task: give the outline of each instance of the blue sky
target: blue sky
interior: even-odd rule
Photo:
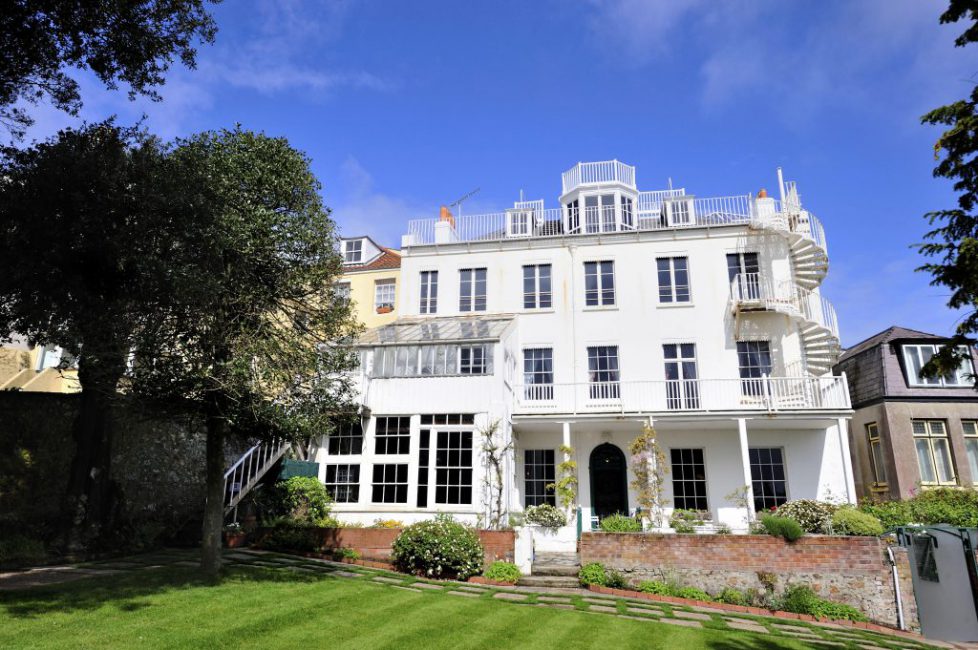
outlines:
[[[618,159],[636,166],[640,190],[665,188],[668,179],[701,197],[774,190],[777,165],[798,183],[805,205],[825,222],[832,266],[822,291],[837,307],[845,346],[894,324],[940,333],[950,332],[958,315],[945,309],[946,290],[928,286],[929,276],[912,271],[922,261],[911,247],[927,228],[922,213],[954,203],[948,183],[932,179],[934,129],[919,125],[919,116],[931,108],[966,95],[978,70],[974,52],[951,46],[959,27],[940,27],[936,20],[945,3],[914,0],[828,0],[821,2],[678,0],[558,0],[466,2],[231,0],[213,9],[220,29],[215,46],[200,48],[198,71],[172,70],[161,103],[129,102],[124,92],[109,92],[81,73],[86,120],[115,116],[128,123],[145,113],[148,128],[168,138],[235,124],[285,137],[309,155],[344,234],[366,234],[396,247],[409,219],[437,215],[438,207],[477,187],[482,190],[464,205],[466,214],[510,206],[520,190],[555,207],[561,172],[578,161]],[[32,137],[46,137],[73,119],[41,106]]]

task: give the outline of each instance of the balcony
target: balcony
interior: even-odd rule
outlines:
[[[514,387],[514,415],[611,413],[626,414],[662,414],[724,412],[797,412],[825,410],[833,411],[850,409],[850,402],[845,376],[824,376],[820,377],[764,377],[749,379],[713,379],[634,381],[518,385]]]
[[[635,188],[635,167],[614,160],[612,161],[579,163],[562,174],[562,181],[563,193],[565,194],[581,186],[609,183],[618,183]]]

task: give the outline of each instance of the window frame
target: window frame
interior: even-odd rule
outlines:
[[[433,430],[435,458],[432,468],[434,472],[434,503],[438,506],[472,506],[474,497],[475,438],[473,429],[444,428]],[[457,491],[455,499],[451,498],[453,489]],[[457,444],[453,444],[453,436],[457,436]],[[464,481],[467,471],[468,481]],[[467,457],[468,463],[464,463]]]
[[[336,503],[359,503],[360,473],[361,464],[357,463],[331,463],[325,465],[324,472],[324,485],[332,500]],[[346,468],[347,472],[352,472],[356,476],[351,480],[340,481],[338,475],[341,468]],[[344,488],[342,493],[345,498],[341,498],[339,488]],[[333,481],[330,480],[330,470],[333,470]],[[348,498],[352,495],[353,498]]]
[[[411,417],[402,415],[379,415],[374,417],[374,456],[406,456],[410,454],[412,433]],[[381,432],[381,425],[383,421],[383,432]]]
[[[584,262],[584,276],[585,308],[604,308],[616,306],[617,302],[616,290],[615,265],[614,260],[591,260]],[[590,277],[594,278],[595,289],[588,289],[588,281]]]
[[[886,488],[888,485],[888,477],[886,468],[878,422],[870,422],[865,425],[870,462],[870,466],[873,474],[873,488]]]
[[[662,344],[663,362],[663,374],[666,390],[666,409],[671,410],[696,410],[701,407],[696,344],[692,342],[673,341]],[[674,370],[675,377],[670,377],[670,370]]]
[[[545,401],[554,399],[554,368],[553,347],[534,346],[534,347],[523,348],[523,374],[524,400]],[[532,359],[527,352],[532,353]]]
[[[343,253],[344,259],[344,264],[351,265],[356,264],[360,264],[363,262],[364,248],[362,239],[344,240],[344,249]],[[352,253],[356,255],[356,258],[351,258]]]
[[[791,500],[789,483],[787,477],[787,461],[784,447],[771,446],[763,447],[748,447],[748,462],[750,466],[751,478],[751,485],[754,498],[754,504],[755,512],[769,510],[771,506],[766,505],[769,499],[777,507]],[[760,468],[764,466],[776,467],[780,465],[783,478],[779,479],[775,478],[766,479],[762,476],[756,479],[754,473],[755,467]],[[758,494],[756,484],[764,485],[766,483],[774,484],[779,483],[783,484],[784,496],[762,494]],[[765,451],[769,452],[776,451],[780,454],[780,463],[776,464],[770,461],[764,463],[760,458],[760,453]],[[758,460],[755,464],[753,453],[757,453]]]
[[[438,305],[438,270],[423,270],[419,272],[419,296],[420,300],[419,309],[419,314],[436,314]]]
[[[951,444],[949,429],[945,420],[934,418],[912,418],[911,422],[914,445],[921,486],[945,487],[958,485],[958,474]],[[935,452],[935,441],[943,441],[947,453],[948,465],[951,475],[947,480],[941,480],[938,461],[938,456]],[[918,445],[922,441],[926,441],[927,445],[928,456],[935,481],[924,481],[924,469],[920,464],[921,460]],[[934,423],[940,423],[943,434],[934,434]],[[918,433],[915,424],[922,423],[927,430],[923,433]]]
[[[593,400],[616,400],[620,398],[621,369],[620,364],[620,349],[618,345],[594,345],[587,346],[589,398]],[[602,380],[596,379],[600,375],[607,375],[614,378]],[[609,367],[600,368],[602,358]],[[613,355],[606,353],[602,355],[600,351],[614,351]],[[597,367],[592,367],[592,362]]]
[[[459,269],[459,313],[487,312],[487,267],[472,267]],[[478,293],[481,287],[482,294]]]
[[[407,504],[409,493],[409,463],[374,463],[371,468],[371,504]],[[389,480],[388,470],[393,469],[393,480]],[[393,499],[387,499],[388,490],[393,493]],[[378,481],[378,470],[382,472]],[[380,499],[378,499],[378,487],[380,491]],[[403,481],[400,475],[403,471]],[[400,497],[403,490],[403,498]]]
[[[363,451],[364,434],[362,422],[357,422],[348,423],[341,423],[337,425],[337,429],[326,437],[326,456],[357,456],[362,455]],[[344,440],[350,440],[348,444],[344,444]],[[351,451],[342,451],[346,447]],[[346,433],[347,426],[350,432]]]
[[[978,486],[978,419],[962,419],[962,434],[964,443],[966,459],[970,468],[972,477],[972,481],[974,485]]]
[[[961,346],[968,354],[967,358],[962,361],[962,365],[967,365],[971,368],[960,367],[955,370],[953,383],[946,377],[940,377],[932,379],[925,379],[920,377],[911,360],[912,351],[919,364],[918,368],[922,368],[936,352],[946,346],[932,343],[907,343],[901,345],[901,353],[905,368],[905,376],[908,386],[916,388],[973,388],[974,385],[966,375],[974,373],[974,364],[971,351],[967,346]],[[924,360],[921,352],[928,348],[931,354]]]
[[[374,284],[374,305],[376,311],[385,306],[389,306],[392,312],[396,306],[396,280],[392,279],[385,279],[381,280],[376,280]],[[389,290],[390,294],[389,301],[382,302],[381,290],[383,289],[385,293]],[[385,298],[388,296],[382,296]]]
[[[705,456],[705,449],[701,447],[678,447],[670,449],[670,467],[672,475],[673,505],[675,509],[691,510],[703,512],[710,512],[708,483]],[[692,478],[686,478],[685,468],[689,467],[694,473],[697,466],[702,468],[702,479]],[[698,500],[702,499],[703,507],[688,507],[687,499]],[[676,488],[677,484],[683,484],[683,496],[678,498]],[[690,452],[690,461],[686,462],[683,457],[683,452]],[[689,497],[686,490],[690,486],[694,488],[694,495]],[[680,457],[678,464],[674,456],[678,451]],[[683,505],[679,506],[679,499],[683,499]],[[677,464],[682,471],[677,471]],[[699,462],[695,459],[698,453]]]
[[[542,263],[538,264],[526,264],[522,266],[523,272],[523,310],[544,310],[553,308],[553,276],[551,263]],[[546,278],[547,290],[543,291],[543,274],[540,272],[546,269]],[[532,291],[527,291],[527,282],[532,284]]]
[[[556,485],[556,464],[557,454],[555,449],[543,449],[524,449],[523,466],[523,496],[524,508],[546,504],[556,507],[557,503],[555,488],[550,486]],[[538,468],[543,468],[541,472]]]
[[[663,305],[683,305],[692,304],[692,297],[689,255],[675,255],[671,256],[656,257],[656,274],[658,289],[658,304]],[[685,284],[680,284],[677,279],[677,275],[680,272],[685,274]],[[685,268],[677,269],[677,263],[681,260]],[[663,284],[663,273],[669,281]],[[685,289],[684,293],[680,293],[681,286]]]

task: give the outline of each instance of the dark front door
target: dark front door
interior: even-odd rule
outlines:
[[[622,451],[616,446],[609,443],[605,443],[595,448],[591,453],[589,465],[591,492],[591,503],[593,514],[601,518],[617,513],[628,514],[627,481],[626,459]]]

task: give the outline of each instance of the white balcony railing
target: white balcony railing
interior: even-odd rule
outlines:
[[[826,328],[838,339],[839,334],[837,317],[833,305],[818,293],[804,288],[789,280],[774,281],[760,273],[743,273],[735,276],[731,284],[731,299],[743,309],[755,308],[772,310],[796,316]]]
[[[599,183],[618,182],[631,187],[635,187],[635,167],[614,160],[610,161],[579,163],[562,174],[563,193],[566,193],[581,185]]]
[[[620,204],[609,208],[573,209],[567,207],[546,209],[528,208],[516,208],[500,212],[455,217],[454,226],[445,240],[436,239],[436,227],[445,223],[435,219],[417,219],[408,222],[408,245],[503,240],[513,238],[591,235],[603,233],[666,230],[705,227],[748,225],[759,221],[755,218],[750,195],[706,198],[690,198],[682,204],[683,211],[675,210],[672,217],[663,208],[667,199],[679,199],[685,195],[683,190],[667,190],[656,192],[640,193],[638,203],[633,212]],[[788,219],[778,220],[766,217],[763,222],[766,227],[788,227]]]
[[[749,379],[713,379],[569,383],[518,385],[514,387],[515,414],[550,413],[661,413],[692,412],[837,410],[851,408],[845,376],[822,376],[818,377],[764,377]]]

